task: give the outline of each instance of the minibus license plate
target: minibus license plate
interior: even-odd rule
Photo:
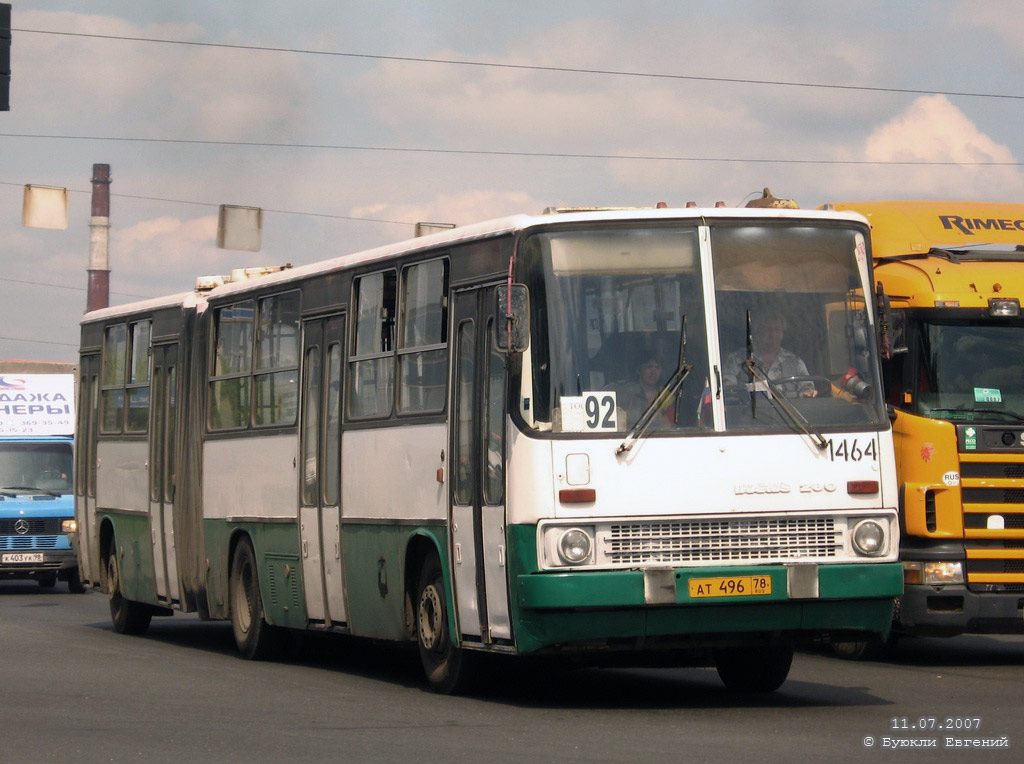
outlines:
[[[752,596],[763,596],[772,594],[772,581],[770,576],[738,576],[733,577],[698,578],[689,580],[689,594],[690,598],[715,597]]]
[[[2,563],[41,563],[45,560],[43,553],[7,553],[2,556]]]

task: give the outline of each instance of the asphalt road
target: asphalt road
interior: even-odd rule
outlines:
[[[761,697],[726,692],[712,669],[644,669],[541,670],[519,661],[496,675],[486,693],[476,697],[440,697],[426,690],[414,652],[347,638],[311,635],[298,640],[283,663],[251,663],[237,658],[229,624],[201,622],[192,615],[155,619],[146,637],[125,637],[112,632],[106,599],[96,592],[71,596],[63,585],[47,592],[31,582],[0,582],[0,760],[8,764],[71,762],[251,762],[401,762],[405,764],[459,763],[729,762],[1019,761],[1024,741],[1024,637],[990,637],[906,640],[885,662],[851,663],[813,652],[798,653],[789,679],[777,693]],[[973,748],[974,741],[1005,742],[1010,748]]]

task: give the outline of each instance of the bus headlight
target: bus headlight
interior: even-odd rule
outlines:
[[[585,562],[590,556],[592,548],[592,539],[587,532],[579,528],[572,528],[563,532],[558,543],[558,553],[564,562],[573,565]]]
[[[875,520],[868,519],[860,522],[854,527],[852,535],[852,544],[858,553],[865,556],[877,556],[885,552],[886,531],[881,524]]]

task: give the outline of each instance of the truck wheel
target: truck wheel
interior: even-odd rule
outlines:
[[[418,647],[422,665],[429,685],[434,691],[445,694],[462,694],[471,689],[474,677],[474,667],[476,656],[455,646],[449,627],[447,599],[440,563],[436,555],[432,554],[424,562],[417,589],[416,628]]]
[[[284,645],[284,633],[282,629],[268,624],[265,619],[259,585],[255,554],[250,541],[244,538],[236,547],[231,567],[229,585],[231,620],[236,644],[243,657],[250,660],[274,660],[282,654]]]
[[[81,580],[79,568],[75,566],[68,575],[67,581],[69,590],[70,593],[77,594],[85,593],[86,589]]]
[[[838,642],[831,643],[832,650],[836,656],[846,660],[857,661],[871,661],[884,657],[886,650],[895,644],[895,638],[891,636],[888,640],[883,641],[880,637],[874,636],[862,640]]]
[[[790,670],[794,652],[792,645],[771,645],[767,646],[719,649],[715,654],[717,672],[727,688],[734,691],[747,692],[771,692],[777,690],[785,681]]]
[[[107,559],[107,582],[111,617],[114,629],[118,634],[141,635],[147,631],[152,617],[152,610],[144,604],[127,599],[122,593],[116,549],[113,544]]]

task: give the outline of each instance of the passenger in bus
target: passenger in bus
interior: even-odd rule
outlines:
[[[754,359],[772,381],[780,380],[792,377],[805,377],[809,374],[806,365],[800,357],[782,346],[786,328],[785,319],[780,315],[763,314],[754,316],[751,329]],[[749,382],[749,376],[744,364],[747,357],[746,349],[732,351],[724,360],[724,380],[726,385],[741,386]],[[782,386],[788,397],[816,397],[818,393],[813,382],[806,380]]]
[[[654,349],[645,346],[639,356],[639,362],[636,366],[634,380],[625,383],[616,390],[619,406],[624,410],[631,426],[635,423],[662,389],[665,381],[662,377],[662,365],[657,353]],[[675,408],[670,401],[657,415],[652,425],[655,429],[675,424]]]

